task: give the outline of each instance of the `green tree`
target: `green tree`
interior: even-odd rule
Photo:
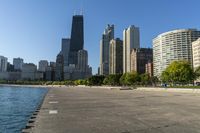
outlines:
[[[108,85],[120,85],[120,77],[123,75],[121,74],[113,74],[106,76],[106,77],[103,82],[103,84]]]
[[[195,68],[194,72],[195,78],[196,79],[200,77],[200,67],[196,67],[198,68]]]
[[[168,70],[167,72],[166,70],[162,72],[161,77],[162,82],[171,82],[170,76]]]
[[[105,76],[101,75],[102,76],[96,76],[98,75],[94,76],[93,76],[88,79],[88,84],[91,85],[102,85],[104,80]]]
[[[145,86],[149,84],[150,84],[150,78],[149,74],[145,73],[140,75],[140,78],[141,82],[140,80],[141,85],[145,85]]]
[[[154,87],[155,86],[159,83],[160,83],[159,79],[157,78],[159,77],[153,76],[151,78],[150,76],[151,83]]]
[[[190,62],[184,61],[175,61],[173,62],[167,67],[165,71],[162,72],[161,78],[163,82],[175,84],[179,83],[180,84],[185,84],[190,83],[194,80],[195,76],[193,71],[189,63]]]
[[[74,83],[76,85],[88,85],[88,81],[83,79],[79,79],[81,80],[75,80]]]
[[[139,73],[133,72],[129,72],[131,73],[126,73],[122,75],[120,79],[120,83],[123,85],[129,85],[127,86],[134,85],[138,84],[139,81],[140,83],[140,78],[138,74]]]
[[[119,79],[121,85],[126,85],[126,82],[125,81],[127,73],[125,73],[120,77],[120,81]]]
[[[66,80],[65,82],[64,80],[65,85],[75,85],[74,81],[70,80]]]

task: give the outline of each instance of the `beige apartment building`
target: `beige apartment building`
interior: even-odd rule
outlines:
[[[123,31],[123,73],[131,72],[131,50],[134,48],[140,48],[140,37],[139,28],[132,25],[133,26],[131,26]]]
[[[118,38],[116,39],[112,39],[110,42],[110,53],[109,57],[110,55],[109,68],[109,74],[118,74],[123,73],[123,41]]]
[[[198,68],[199,66],[200,68],[200,37],[199,39],[193,42],[192,44],[193,58],[193,66],[194,70]],[[200,78],[199,80],[198,78],[196,82],[200,82]]]

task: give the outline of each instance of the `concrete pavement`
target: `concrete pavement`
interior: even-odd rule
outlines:
[[[51,88],[45,99],[43,104],[32,129],[31,132],[38,133],[200,133],[200,94],[194,93],[169,92],[155,91],[129,90],[114,90],[84,87],[83,88],[73,87],[59,87],[57,88]]]

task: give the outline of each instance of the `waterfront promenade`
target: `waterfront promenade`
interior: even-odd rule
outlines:
[[[38,133],[190,133],[200,133],[200,94],[198,93],[167,92],[161,91],[128,90],[119,90],[115,89],[113,90],[100,88],[74,87],[59,87],[55,88],[51,88],[45,99],[43,104],[34,124],[34,128],[31,129],[31,132]]]

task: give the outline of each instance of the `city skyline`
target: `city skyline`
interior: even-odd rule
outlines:
[[[162,1],[162,3],[157,0],[149,2],[136,0],[132,1],[131,0],[123,1],[121,0],[117,1],[111,0],[108,2],[104,0],[100,1],[91,1],[83,0],[81,1],[65,0],[57,2],[49,1],[24,1],[20,2],[8,0],[8,1],[1,2],[0,9],[0,17],[2,21],[0,23],[0,55],[8,57],[8,61],[12,63],[12,59],[19,57],[23,58],[25,62],[32,62],[37,65],[40,60],[56,61],[56,56],[60,48],[61,38],[66,37],[66,38],[70,37],[71,23],[71,16],[73,16],[75,10],[81,10],[82,7],[85,20],[85,47],[88,51],[89,59],[89,63],[93,68],[93,74],[97,73],[97,68],[99,65],[99,42],[101,38],[102,32],[106,25],[110,23],[115,25],[115,37],[122,39],[122,33],[124,29],[130,25],[137,25],[140,29],[141,43],[141,47],[152,47],[152,39],[161,33],[175,29],[195,28],[200,29],[200,25],[199,23],[200,17],[197,15],[199,2],[198,0],[186,1]],[[102,6],[104,10],[96,9],[95,4]],[[109,7],[114,4],[116,9],[111,11]],[[118,8],[122,8],[124,10],[117,10]],[[123,8],[122,4],[127,8]],[[35,11],[36,7],[38,11]]]

